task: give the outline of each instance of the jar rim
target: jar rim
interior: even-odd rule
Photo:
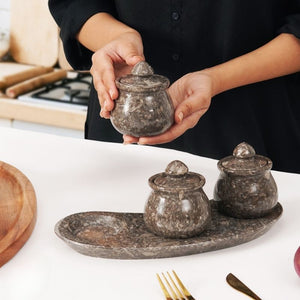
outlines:
[[[166,172],[162,172],[154,175],[149,178],[148,182],[151,188],[156,191],[176,192],[183,191],[193,191],[203,187],[206,181],[204,176],[200,174],[192,172],[188,172],[188,173],[182,176],[169,176]],[[166,178],[172,178],[170,177],[177,179],[180,184],[181,185],[170,186],[162,184],[158,184],[157,179]],[[191,185],[190,186],[185,183],[189,179],[187,178],[193,179],[197,179],[198,181],[199,182],[195,182]]]
[[[169,87],[170,83],[169,79],[164,76],[155,74],[151,75],[144,76],[140,76],[132,74],[125,75],[127,76],[117,78],[115,81],[117,87],[122,91],[127,91],[140,93],[152,91],[166,90]]]
[[[271,160],[267,157],[260,155],[255,154],[257,155],[254,156],[249,158],[245,158],[239,159],[232,155],[224,158],[220,160],[217,164],[219,170],[223,171],[226,173],[230,174],[243,175],[247,176],[250,175],[254,175],[271,169],[273,164]],[[247,162],[248,164],[249,167],[247,167]],[[251,164],[249,163],[251,160]]]

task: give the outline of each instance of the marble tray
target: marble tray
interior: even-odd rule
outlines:
[[[91,256],[107,258],[122,259],[135,259],[162,258],[189,255],[235,246],[252,240],[262,235],[269,230],[272,225],[278,220],[282,213],[282,206],[278,203],[271,213],[264,217],[255,219],[240,219],[224,216],[217,211],[216,202],[211,199],[212,213],[212,222],[208,229],[203,232],[198,236],[185,239],[173,239],[157,236],[148,231],[145,226],[142,213],[91,212],[87,212],[79,213],[68,216],[57,223],[55,227],[55,233],[72,248],[82,254]]]

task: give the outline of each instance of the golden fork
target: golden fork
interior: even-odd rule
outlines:
[[[171,276],[168,271],[167,273],[169,280],[167,278],[164,273],[162,273],[162,277],[163,277],[168,287],[168,290],[159,275],[157,273],[156,275],[162,290],[167,300],[195,300],[189,292],[185,287],[174,270],[173,269],[172,273],[177,282],[177,285]],[[172,285],[170,283],[171,281]]]

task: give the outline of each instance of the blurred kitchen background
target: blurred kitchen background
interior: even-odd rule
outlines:
[[[9,24],[10,5],[10,0],[1,0],[0,3],[0,26],[6,28],[8,28]]]
[[[59,29],[52,18],[48,9],[48,0],[0,0],[0,127],[10,127],[72,137],[83,138],[84,126],[91,80],[89,72],[77,72],[72,70],[65,57],[59,35]]]
[[[9,47],[8,42],[9,33],[10,23],[10,0],[0,0],[0,41],[1,39],[0,48],[0,54],[5,51],[6,51],[7,47]]]

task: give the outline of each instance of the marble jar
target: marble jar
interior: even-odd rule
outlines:
[[[165,237],[174,238],[186,238],[200,234],[209,224],[211,220],[211,210],[208,198],[202,188],[205,183],[205,178],[201,175],[196,173],[190,172],[185,164],[180,161],[176,160],[167,165],[165,172],[154,175],[148,181],[152,191],[146,203],[143,217],[146,225],[149,230],[155,234]]]
[[[152,136],[160,134],[164,132],[170,128],[174,122],[174,109],[173,104],[167,92],[169,85],[169,80],[165,77],[160,75],[154,74],[153,69],[145,62],[143,61],[136,64],[133,68],[131,73],[116,80],[116,85],[119,90],[119,96],[115,101],[115,106],[111,113],[110,119],[112,124],[116,130],[123,134],[129,135],[137,137],[144,136]]]
[[[220,174],[214,189],[214,199],[218,201],[219,210],[223,213],[230,216],[240,218],[258,218],[266,215],[276,206],[278,197],[277,186],[271,173],[272,161],[268,158],[260,155],[256,155],[255,151],[252,146],[244,142],[238,145],[234,150],[232,156],[225,157],[218,162],[218,166]]]

